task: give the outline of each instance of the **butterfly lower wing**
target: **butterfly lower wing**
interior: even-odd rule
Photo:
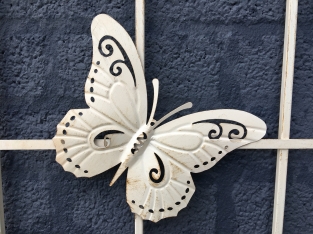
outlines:
[[[150,145],[143,154],[137,156],[137,159],[132,162],[128,169],[126,193],[127,193],[127,201],[133,213],[136,213],[144,219],[150,220],[156,222],[164,218],[176,216],[179,211],[185,207],[186,207],[195,190],[193,181],[189,171],[187,168],[182,168],[164,154],[164,153]],[[160,165],[160,159],[162,162]]]
[[[179,118],[161,126],[156,129],[146,150],[133,163],[128,169],[127,184],[127,200],[133,212],[137,213],[144,219],[148,219],[155,222],[167,217],[176,216],[178,212],[187,205],[195,190],[190,172],[197,173],[208,169],[215,165],[219,160],[229,152],[241,146],[260,139],[263,137],[266,131],[266,125],[262,120],[246,112],[234,110],[216,110],[197,113]],[[162,180],[156,181],[162,177]]]
[[[131,138],[133,133],[127,128],[117,125],[113,122],[108,121],[107,117],[92,109],[79,109],[74,110],[70,110],[58,125],[56,135],[53,139],[57,154],[56,157],[56,161],[61,164],[65,171],[72,172],[77,177],[92,177],[107,170],[121,162],[121,154]],[[102,135],[102,139],[96,139],[99,134]]]

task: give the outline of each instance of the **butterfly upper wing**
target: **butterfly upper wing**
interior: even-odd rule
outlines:
[[[266,125],[263,120],[247,112],[236,110],[223,109],[200,112],[182,117],[167,123],[156,129],[151,142],[154,146],[161,149],[178,162],[188,167],[191,172],[196,173],[201,172],[208,169],[214,165],[224,156],[229,152],[239,147],[261,139],[266,134]],[[188,153],[189,157],[183,157],[179,155]]]
[[[155,222],[167,217],[176,216],[179,211],[187,205],[195,190],[195,187],[190,172],[197,173],[208,169],[215,165],[219,160],[229,152],[239,147],[262,138],[266,132],[266,124],[260,119],[251,114],[242,111],[234,110],[215,110],[196,113],[182,117],[167,123],[156,129],[147,148],[131,166],[129,166],[127,180],[127,200],[133,212],[140,214],[142,218],[151,220]]]
[[[73,173],[78,177],[84,176],[89,177],[96,175],[120,163],[123,150],[139,127],[146,123],[147,106],[146,87],[144,75],[138,54],[132,40],[123,27],[114,20],[110,16],[102,14],[95,17],[92,23],[91,28],[93,47],[93,55],[91,68],[85,86],[85,99],[90,109],[70,110],[58,125],[56,135],[53,139],[57,153],[56,160],[62,165],[65,170]],[[106,138],[98,144],[93,140],[101,133]]]
[[[91,69],[85,87],[85,98],[88,106],[110,117],[115,122],[123,125],[136,132],[140,126],[146,122],[147,108],[146,83],[141,63],[136,49],[132,40],[123,27],[108,15],[101,14],[95,17],[92,23],[91,28],[93,44],[93,55]]]

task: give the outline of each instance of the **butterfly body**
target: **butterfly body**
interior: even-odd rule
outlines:
[[[136,156],[140,154],[144,154],[144,152],[148,145],[150,139],[153,134],[154,129],[149,125],[143,125],[133,136],[130,140],[125,149],[121,158],[122,162],[124,162],[125,166],[123,171],[122,172],[128,167],[128,163],[132,160],[136,158]],[[110,184],[113,185],[113,183]]]
[[[120,164],[111,182],[111,186],[127,168],[126,190],[127,202],[133,212],[139,214],[142,218],[156,222],[164,218],[176,216],[180,210],[187,206],[195,190],[195,186],[192,179],[191,173],[199,173],[212,167],[228,153],[239,147],[262,138],[266,132],[266,124],[260,119],[253,115],[243,111],[229,109],[205,111],[187,115],[163,124],[166,119],[180,111],[192,107],[191,103],[187,103],[177,108],[158,120],[154,119],[158,98],[159,80],[153,79],[154,96],[151,114],[147,121],[147,94],[144,73],[135,46],[126,31],[113,19],[106,15],[97,15],[93,21],[91,27],[93,42],[93,57],[90,71],[85,86],[85,98],[89,109],[75,109],[68,112],[58,125],[56,135],[53,139],[57,151],[56,161],[67,171],[71,172],[77,177],[92,177]]]

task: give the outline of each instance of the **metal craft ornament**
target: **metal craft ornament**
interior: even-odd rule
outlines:
[[[163,121],[178,112],[191,107],[192,103],[187,103],[179,107],[158,120],[154,119],[158,99],[159,83],[157,79],[153,79],[154,95],[153,104],[150,117],[147,121],[147,96],[144,72],[136,49],[132,40],[123,27],[108,15],[101,14],[95,17],[91,26],[93,45],[93,56],[91,68],[85,86],[85,99],[90,109],[78,109],[70,110],[58,125],[56,135],[53,139],[57,152],[56,161],[61,164],[65,171],[71,172],[77,177],[91,177],[103,172],[119,164],[120,165],[110,184],[111,186],[128,167],[126,191],[127,201],[132,211],[145,219],[156,222],[164,218],[176,216],[179,211],[187,206],[195,190],[195,186],[190,173],[198,173],[211,168],[229,152],[239,147],[261,139],[266,134],[266,124],[260,119],[253,115],[243,111],[227,109],[204,111],[184,116],[166,123],[162,125]]]

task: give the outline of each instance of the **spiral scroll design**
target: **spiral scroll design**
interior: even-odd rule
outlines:
[[[221,127],[221,123],[233,124],[234,125],[240,126],[243,130],[244,131],[242,137],[238,138],[240,139],[244,139],[246,137],[247,133],[247,127],[242,124],[238,122],[230,120],[222,119],[209,119],[211,120],[206,120],[195,122],[192,124],[206,123],[210,123],[214,124],[219,128],[218,132],[214,129],[210,130],[208,134],[209,139],[219,139],[222,135],[224,130],[222,126]],[[238,129],[234,128],[228,132],[228,137],[229,139],[233,139],[233,135],[239,135],[240,133]],[[215,137],[214,134],[217,134]]]
[[[165,170],[164,165],[160,157],[155,153],[154,153],[158,162],[160,169],[160,175],[158,179],[153,178],[152,173],[158,174],[159,172],[159,170],[155,168],[152,168],[149,173],[149,177],[151,181],[155,183],[159,183],[162,182],[163,179],[165,174]]]
[[[123,60],[121,59],[116,60],[112,62],[109,69],[110,73],[114,76],[120,76],[122,72],[122,68],[117,65],[121,63],[126,65],[132,75],[135,87],[136,87],[136,80],[133,68],[130,60],[125,51],[121,45],[114,37],[107,35],[106,35],[101,38],[99,42],[98,49],[100,54],[105,57],[109,57],[113,55],[114,51],[113,46],[107,41],[109,40],[114,42],[122,54],[123,56]],[[105,46],[102,45],[106,40],[107,44],[105,44]],[[105,52],[103,49],[104,47],[106,50]]]

